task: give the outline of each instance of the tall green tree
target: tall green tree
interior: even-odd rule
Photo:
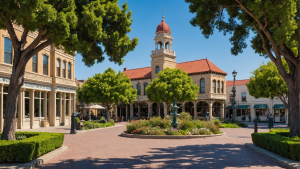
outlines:
[[[299,19],[299,0],[184,0],[190,4],[189,8],[191,13],[196,13],[195,17],[189,22],[194,26],[199,26],[202,33],[206,38],[212,35],[215,29],[223,32],[225,36],[227,33],[231,34],[230,42],[232,43],[231,54],[236,55],[243,52],[243,49],[247,47],[246,41],[250,34],[251,33],[255,34],[251,40],[251,46],[255,52],[262,56],[270,58],[271,60],[276,66],[280,75],[286,83],[288,88],[289,107],[288,108],[293,120],[290,126],[290,136],[299,136],[300,128],[300,97],[300,59],[299,46],[300,30],[298,25]],[[288,65],[288,71],[284,69],[281,57],[284,57]]]
[[[253,71],[248,84],[246,84],[250,95],[256,98],[269,98],[273,99],[274,97],[278,97],[288,109],[289,106],[288,101],[287,95],[288,97],[288,88],[285,82],[282,77],[281,77],[275,64],[271,61],[270,61],[266,63],[268,64],[263,64],[258,68]],[[285,60],[282,57],[282,62],[285,70],[288,72],[289,70],[288,66]],[[289,120],[287,121],[291,121],[291,116],[289,111]]]
[[[17,102],[16,102],[19,95],[20,89],[24,82],[24,77],[25,67],[30,58],[46,47],[50,45],[57,48],[62,48],[66,53],[73,54],[76,52],[82,55],[83,61],[87,66],[91,66],[96,62],[98,63],[103,61],[105,55],[108,56],[109,60],[122,65],[123,58],[128,52],[133,50],[137,44],[138,39],[134,38],[131,41],[127,34],[131,31],[130,26],[132,24],[131,11],[127,12],[128,8],[125,2],[121,9],[117,3],[119,0],[82,0],[78,1],[72,0],[28,0],[24,1],[8,0],[0,0],[0,29],[6,29],[11,39],[14,52],[12,73],[9,85],[6,112],[4,119],[4,127],[1,139],[11,140],[15,139],[16,120],[15,118]],[[38,31],[38,34],[31,43],[27,43],[27,36],[30,31]],[[22,37],[17,37],[16,33],[14,29],[14,24],[22,26],[23,32]]]
[[[146,87],[147,97],[150,101],[155,102],[165,102],[168,106],[175,101],[174,100],[181,102],[198,100],[197,99],[197,98],[199,91],[199,87],[195,84],[193,82],[192,78],[188,76],[188,74],[181,69],[175,68],[167,68],[164,70],[159,72],[158,74],[158,78],[156,78]]]
[[[105,107],[107,111],[106,112],[107,118],[109,118],[109,111],[112,107],[120,102],[124,104],[128,104],[136,100],[137,94],[137,90],[132,88],[131,82],[128,76],[123,76],[125,73],[121,72],[116,73],[112,68],[108,68],[103,74],[99,73],[94,75],[92,78],[88,78],[88,82],[84,83],[81,89],[81,100],[87,104],[94,103],[102,103]]]

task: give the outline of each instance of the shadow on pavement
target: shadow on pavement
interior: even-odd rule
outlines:
[[[49,163],[39,167],[43,169],[54,168],[74,169],[93,168],[206,168],[215,168],[217,169],[229,167],[251,167],[258,168],[269,167],[269,168],[278,166],[278,164],[270,160],[265,158],[261,155],[256,153],[242,145],[230,144],[208,144],[206,145],[191,145],[174,147],[164,148],[152,148],[146,155],[130,156],[123,158],[107,158],[105,159],[88,157],[82,160],[73,160],[73,159],[62,161],[59,163],[53,164]],[[137,149],[141,147],[131,147]],[[110,156],[113,152],[109,152]],[[120,154],[119,156],[124,155],[125,154]],[[102,153],[108,153],[107,151]]]

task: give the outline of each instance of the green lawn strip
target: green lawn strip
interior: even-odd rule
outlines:
[[[244,127],[248,127],[248,125],[244,123],[236,121],[234,122],[228,121],[226,121],[220,124],[220,128],[237,128]]]
[[[297,137],[290,138],[288,137],[289,131],[289,129],[271,129],[270,132],[253,133],[251,134],[253,143],[257,146],[258,146],[269,151],[271,151],[275,153],[284,157],[289,158],[293,160],[299,160],[299,138]]]
[[[64,139],[64,134],[60,133],[56,133],[36,132],[16,132],[16,138],[24,138],[21,140],[0,140],[0,162],[3,163],[24,162],[28,162],[33,160],[41,156],[62,146]]]

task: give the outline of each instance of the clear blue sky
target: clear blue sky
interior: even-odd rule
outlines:
[[[117,71],[123,71],[124,68],[132,69],[151,66],[151,51],[155,49],[154,39],[156,28],[162,19],[162,8],[164,8],[166,12],[164,14],[166,23],[169,25],[172,32],[173,40],[173,49],[176,53],[176,61],[177,63],[202,59],[207,58],[222,70],[228,73],[225,80],[232,80],[233,78],[231,73],[234,69],[238,72],[237,79],[248,79],[251,75],[251,71],[257,68],[262,62],[266,62],[270,60],[261,57],[252,50],[250,42],[251,36],[248,40],[248,46],[243,53],[237,56],[231,55],[230,49],[232,45],[229,41],[230,35],[224,36],[222,32],[215,31],[213,35],[208,39],[204,38],[200,31],[199,27],[193,27],[190,22],[194,15],[189,12],[188,4],[181,0],[127,0],[127,4],[132,12],[133,23],[131,27],[132,30],[129,34],[129,36],[139,38],[139,45],[131,52],[124,57],[124,63],[120,66],[111,62],[106,58],[103,62],[90,67],[85,66],[82,60],[82,56],[78,54],[76,57],[75,68],[75,76],[78,80],[90,78],[96,73],[103,73],[106,69],[110,67]],[[119,5],[123,4],[126,0],[119,0]]]

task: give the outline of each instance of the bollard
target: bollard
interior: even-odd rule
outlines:
[[[257,133],[258,132],[257,128],[257,124],[258,120],[256,119],[252,120],[254,121],[254,133]]]
[[[268,120],[268,127],[269,129],[274,128],[274,123],[273,118],[274,120],[273,116],[270,116]]]
[[[78,133],[76,132],[75,123],[75,116],[76,118],[75,113],[73,113],[71,117],[71,129],[70,134],[74,134]]]

